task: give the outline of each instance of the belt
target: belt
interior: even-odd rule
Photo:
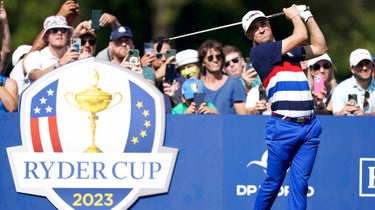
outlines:
[[[315,115],[316,114],[312,114],[309,116],[303,117],[299,117],[295,118],[286,116],[273,112],[272,112],[271,116],[275,117],[288,121],[290,121],[298,123],[304,123],[310,121]]]

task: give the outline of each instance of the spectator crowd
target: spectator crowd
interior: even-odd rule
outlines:
[[[166,113],[179,114],[247,114],[252,115],[259,114],[270,115],[272,111],[272,103],[273,99],[268,96],[270,90],[264,87],[261,79],[251,61],[249,51],[244,54],[237,47],[227,43],[223,44],[213,39],[206,40],[196,49],[175,49],[172,42],[161,35],[145,41],[145,45],[152,47],[139,50],[140,46],[134,46],[134,35],[130,26],[124,25],[112,14],[104,13],[100,16],[98,24],[88,20],[80,21],[80,11],[79,4],[72,0],[66,0],[57,13],[45,18],[41,32],[35,35],[34,43],[25,43],[12,49],[11,42],[11,36],[4,1],[0,5],[0,23],[2,44],[0,54],[0,112],[17,112],[19,105],[19,97],[23,91],[39,79],[50,72],[69,63],[82,59],[93,57],[111,62],[138,74],[161,91],[164,96],[166,107]],[[375,115],[375,88],[374,57],[367,49],[359,48],[353,50],[348,57],[349,65],[348,69],[353,75],[338,84],[334,75],[337,70],[328,52],[320,56],[298,63],[304,71],[314,102],[314,113],[328,115],[355,115],[366,116]],[[96,49],[97,38],[94,29],[97,24],[101,27],[111,27],[112,31],[108,36],[108,46],[103,49]],[[78,39],[81,44],[79,49],[75,48],[70,42]],[[8,70],[8,64],[11,57],[12,68]],[[129,59],[136,52],[134,59]],[[247,26],[252,30],[253,25]]]

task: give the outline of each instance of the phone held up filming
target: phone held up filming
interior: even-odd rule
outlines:
[[[320,92],[324,90],[324,81],[325,79],[323,74],[316,74],[318,75],[314,75],[314,94],[318,95],[322,93]]]
[[[75,49],[73,50],[76,52],[80,52],[81,44],[81,39],[79,38],[71,38],[70,41],[70,47]]]

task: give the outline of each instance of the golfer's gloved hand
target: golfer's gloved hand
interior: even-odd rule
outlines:
[[[309,9],[309,6],[303,5],[298,5],[297,8],[300,13],[300,16],[306,23],[308,19],[313,16]]]

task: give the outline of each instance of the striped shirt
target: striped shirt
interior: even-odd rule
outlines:
[[[254,66],[259,75],[266,90],[269,101],[271,104],[271,108],[273,112],[290,117],[299,117],[310,116],[313,112],[314,108],[314,104],[309,85],[305,74],[300,66],[300,62],[303,57],[303,51],[302,47],[298,47],[284,55],[281,54],[281,48],[282,42],[278,41],[276,42],[270,42],[262,44],[252,49],[251,56]]]

